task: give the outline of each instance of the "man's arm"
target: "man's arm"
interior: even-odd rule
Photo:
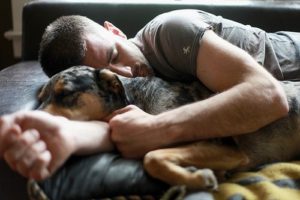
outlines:
[[[33,178],[38,180],[46,178],[51,175],[73,154],[77,154],[78,155],[110,151],[114,148],[111,142],[108,134],[109,130],[107,123],[94,121],[88,122],[72,121],[62,117],[54,116],[44,112],[38,111],[30,111],[28,112],[19,112],[1,117],[0,120],[0,156],[3,156],[12,169],[16,170],[25,177]]]
[[[232,136],[240,134],[250,133],[287,114],[289,109],[286,97],[283,90],[277,81],[261,66],[249,55],[244,51],[230,44],[216,35],[213,31],[207,30],[202,38],[197,58],[197,77],[209,88],[218,94],[206,100],[187,105],[155,116],[151,116],[132,106],[117,111],[115,116],[109,121],[112,131],[112,139],[115,143],[118,149],[127,157],[139,157],[151,150],[183,142],[216,137]]]
[[[219,94],[205,101],[190,105],[174,112],[180,113],[185,110],[186,113],[190,113],[188,117],[183,116],[183,124],[178,125],[187,131],[189,126],[196,130],[202,130],[198,137],[194,134],[195,139],[224,136],[229,136],[252,132],[288,114],[288,103],[284,92],[278,81],[249,55],[244,51],[232,45],[219,37],[212,31],[207,31],[203,36],[197,58],[197,75],[200,81],[213,91]],[[166,117],[162,115],[161,118]]]

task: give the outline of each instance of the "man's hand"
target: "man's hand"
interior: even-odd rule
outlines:
[[[155,149],[160,148],[168,144],[167,138],[165,138],[166,134],[163,132],[161,132],[157,125],[156,116],[148,114],[143,111],[137,107],[132,105],[126,107],[116,111],[113,113],[109,123],[111,130],[111,138],[114,143],[123,156],[129,158],[139,158],[143,156],[148,152]]]
[[[1,117],[0,120],[0,155],[3,156],[11,168],[15,170],[25,177],[32,178],[38,180],[45,179],[55,172],[66,160],[74,151],[74,147],[71,131],[71,127],[67,126],[68,120],[61,117],[56,117],[44,112],[36,111],[31,112],[19,112]]]
[[[30,177],[36,179],[40,179],[48,177],[50,173],[47,167],[50,163],[51,159],[51,155],[47,148],[45,143],[40,139],[40,135],[36,130],[32,129],[33,130],[27,130],[22,133],[16,137],[12,134],[6,135],[12,143],[12,145],[8,147],[4,154],[4,157],[8,164],[13,170],[18,171],[22,175],[26,177]]]

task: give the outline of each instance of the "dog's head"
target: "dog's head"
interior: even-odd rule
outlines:
[[[115,110],[127,105],[127,98],[122,84],[117,75],[106,69],[96,69],[85,66],[75,66],[59,73],[50,78],[50,80],[44,85],[39,94],[38,98],[41,103],[40,107],[38,109],[43,110],[52,114],[64,116],[70,119],[79,120],[102,120]]]

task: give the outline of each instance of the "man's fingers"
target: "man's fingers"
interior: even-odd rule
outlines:
[[[129,111],[128,107],[126,107],[116,110],[109,115],[105,118],[105,121],[109,121],[117,115],[124,113],[128,111]]]
[[[23,159],[19,162],[22,163],[26,166],[30,166],[34,161],[39,154],[47,150],[47,147],[44,141],[40,140],[39,140],[29,148],[28,148],[26,152],[22,158]]]
[[[2,132],[0,133],[3,133],[2,137],[0,137],[0,157],[2,157],[6,149],[10,147],[15,142],[17,137],[21,134],[21,130],[19,126],[15,125],[10,126],[12,127],[2,127]]]
[[[26,149],[26,150],[23,155],[18,161],[16,165],[16,167],[17,171],[23,175],[23,176],[28,177],[32,167],[36,161],[37,160],[38,160],[40,155],[45,151],[46,151],[46,145],[44,141],[39,140],[30,147]]]
[[[117,115],[122,114],[134,109],[135,108],[137,107],[133,105],[129,105],[120,109],[116,110],[110,114],[110,115],[105,118],[105,121],[109,121]]]
[[[10,166],[11,168],[16,170],[16,165],[19,161],[19,160],[26,151],[26,149],[30,147],[33,144],[39,139],[39,135],[37,131],[32,129],[33,130],[28,130],[23,133],[23,134],[16,137],[12,135],[10,137],[10,141],[14,140],[12,146],[7,149],[4,154],[4,157],[7,162]]]
[[[51,174],[50,170],[48,170],[48,168],[50,164],[52,157],[50,151],[47,150],[42,153],[41,153],[39,157],[34,164],[31,169],[30,174],[29,172],[29,177],[35,180],[42,180],[50,176]]]

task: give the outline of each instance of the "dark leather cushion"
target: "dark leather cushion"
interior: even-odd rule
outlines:
[[[158,196],[167,190],[168,186],[161,182],[152,178],[145,173],[141,161],[135,160],[124,159],[117,153],[105,153],[82,157],[73,157],[53,176],[51,178],[39,183],[39,185],[50,199],[57,200],[69,200],[74,199],[78,200],[83,199],[103,198],[110,197],[136,195],[143,196],[145,195]]]

